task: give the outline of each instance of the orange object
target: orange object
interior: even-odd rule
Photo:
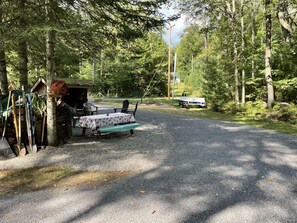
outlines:
[[[57,95],[66,95],[68,92],[68,88],[65,82],[66,81],[56,80],[52,82],[51,87],[52,93],[56,94]]]

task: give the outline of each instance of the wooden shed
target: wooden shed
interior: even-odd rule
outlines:
[[[83,109],[83,103],[88,101],[87,95],[89,90],[93,85],[92,81],[73,79],[58,78],[55,80],[64,81],[66,85],[68,90],[67,94],[63,95],[55,95],[56,99],[61,98],[63,102],[73,108],[78,109]],[[63,109],[57,109],[57,124],[58,138],[61,140],[66,140],[72,136],[72,117],[63,111]],[[31,89],[31,92],[36,92],[40,95],[46,95],[46,81],[41,77],[34,85]],[[41,120],[37,120],[37,126],[41,126]],[[37,129],[37,136],[40,132]]]
[[[55,80],[64,81],[68,89],[68,93],[65,95],[61,95],[62,100],[71,107],[79,109],[83,109],[83,103],[87,102],[88,100],[87,96],[88,92],[88,90],[94,86],[92,81],[86,80],[75,79],[65,78],[58,78]],[[36,92],[40,95],[46,95],[46,81],[42,78],[40,78],[34,85],[31,89],[31,92]]]
[[[71,107],[78,109],[82,109],[83,107],[83,103],[87,102],[88,100],[87,96],[88,94],[88,90],[94,86],[93,82],[88,80],[70,79],[65,79],[59,78],[59,80],[65,81],[66,84],[68,88],[68,94],[64,95],[61,99]]]

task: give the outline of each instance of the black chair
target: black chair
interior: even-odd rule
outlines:
[[[135,109],[131,111],[132,110],[129,111],[128,109],[127,113],[132,114],[133,114],[133,115],[135,119],[135,115],[138,107],[138,102],[136,102],[135,107]]]
[[[129,102],[128,100],[124,100],[123,103],[122,108],[114,108],[114,112],[117,112],[117,110],[121,109],[122,114],[123,113],[127,113],[128,112]]]

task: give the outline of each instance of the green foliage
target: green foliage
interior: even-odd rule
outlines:
[[[92,80],[93,78],[93,68],[91,63],[87,61],[88,62],[85,62],[81,63],[81,65],[79,71],[75,72],[74,75],[70,73],[68,77],[77,78],[87,80]],[[78,64],[77,67],[78,69]]]
[[[276,97],[278,101],[289,102],[293,102],[297,103],[297,96],[296,98],[297,92],[297,76],[296,78],[280,80],[275,82],[276,92]]]
[[[292,103],[290,104],[285,104],[281,103],[277,102],[279,103],[275,103],[272,110],[273,114],[271,115],[270,116],[280,121],[290,122],[292,124],[297,124],[297,109],[296,105]]]
[[[226,84],[224,76],[224,72],[221,70],[215,68],[218,67],[218,66],[216,58],[210,57],[208,57],[208,59],[204,65],[203,67],[204,75],[204,81],[202,86],[203,96],[204,94],[207,100],[207,101],[211,101],[213,103],[218,105],[224,103],[227,99],[228,101],[229,86]]]
[[[134,62],[134,74],[135,80],[138,86],[138,90],[140,94],[144,96],[155,95],[162,92],[164,95],[166,90],[165,85],[165,81],[167,66],[166,62],[165,57],[167,50],[166,45],[160,33],[149,33],[145,38],[136,40],[132,47],[132,56],[131,58]]]
[[[245,107],[244,106],[240,106],[235,103],[237,102],[231,101],[224,103],[222,107],[223,107],[222,110],[225,113],[232,114],[230,115],[235,115],[239,113],[241,113],[245,111]]]
[[[56,68],[57,76],[63,78],[67,78],[74,77],[74,73],[75,74],[79,73],[79,66],[80,60],[79,56],[76,51],[61,43],[57,45],[56,50],[56,58],[60,58],[56,61]],[[86,73],[83,71],[80,72],[84,75]],[[84,78],[82,77],[82,79],[86,79]],[[91,72],[88,73],[91,74]]]
[[[126,45],[120,46],[111,46],[104,51],[104,57],[101,58],[102,68],[99,73],[103,74],[98,76],[96,82],[96,91],[101,92],[104,96],[108,92],[113,95],[120,96],[140,97],[153,95],[164,94],[166,93],[166,74],[167,68],[166,51],[167,53],[166,45],[162,37],[160,32],[151,32],[146,34],[143,38],[139,38],[134,41],[130,41]]]
[[[244,110],[243,114],[247,116],[258,117],[265,117],[267,111],[266,110],[266,103],[264,101],[260,100],[255,100],[257,101],[249,101],[244,104]]]
[[[266,95],[265,80],[263,77],[259,77],[259,78],[250,79],[246,81],[246,99],[250,101],[255,101],[260,100],[264,101],[266,99]]]
[[[224,103],[222,107],[223,107],[222,110],[224,113],[228,113],[234,115],[238,112],[241,111],[236,107],[238,107],[234,101],[230,101],[225,103]]]
[[[192,81],[194,77],[189,77],[195,75],[197,72],[197,66],[199,66],[199,61],[196,60],[196,58],[203,48],[204,46],[204,42],[201,34],[200,27],[197,25],[190,25],[189,27],[185,29],[180,41],[176,50],[177,54],[177,71],[180,75],[183,81],[192,83],[191,80],[192,78]]]
[[[46,102],[45,98],[43,98],[36,93],[33,93],[32,100],[32,107],[35,114],[39,116],[42,116],[46,110]]]
[[[93,0],[83,1],[70,1],[66,0],[58,1],[54,0],[49,3],[50,12],[54,14],[53,21],[48,20],[44,5],[44,1],[20,0],[3,0],[0,4],[0,11],[1,25],[0,29],[1,37],[1,41],[5,39],[7,55],[14,55],[18,50],[19,43],[22,41],[27,43],[28,52],[29,82],[33,83],[36,79],[37,75],[46,77],[45,44],[45,34],[49,28],[56,32],[55,47],[55,62],[56,60],[55,72],[58,77],[87,78],[92,78],[91,61],[95,58],[101,57],[100,53],[107,48],[115,48],[113,46],[125,45],[127,43],[146,34],[148,30],[153,30],[163,25],[166,21],[163,15],[157,10],[168,0],[158,0],[138,1],[136,2],[128,0],[102,1]],[[119,70],[119,64],[128,60],[117,60],[118,64],[115,65],[117,72],[111,72],[114,76],[107,81],[103,81],[102,85],[107,89],[115,84],[120,93],[126,89],[133,90],[127,87],[131,81],[131,75],[123,75],[123,73],[132,74],[128,70],[124,70],[127,66],[123,63],[123,69]],[[12,69],[9,76],[10,80],[15,80],[19,79],[19,74],[18,67],[19,59],[17,55],[13,60],[7,59],[6,64]],[[119,85],[119,81],[125,82],[125,88]],[[115,76],[118,75],[123,78]]]
[[[265,116],[265,106],[262,102],[267,100],[267,84],[265,78],[265,62],[264,58],[265,50],[265,40],[266,30],[264,21],[265,17],[265,2],[261,1],[243,1],[244,6],[242,9],[239,1],[235,1],[234,9],[232,4],[229,8],[224,6],[225,1],[185,0],[178,0],[179,8],[193,19],[197,21],[198,32],[188,35],[187,29],[176,49],[183,53],[184,58],[179,59],[180,72],[187,74],[182,76],[182,81],[192,89],[199,89],[204,97],[206,97],[209,104],[209,108],[215,111],[221,111],[233,114],[241,114]],[[291,102],[297,103],[296,99],[297,91],[297,59],[296,55],[297,49],[297,45],[296,22],[296,16],[289,12],[293,12],[297,7],[296,1],[280,1],[276,0],[271,4],[269,10],[271,10],[273,31],[272,36],[272,54],[270,59],[272,67],[272,77],[275,97],[277,101]],[[239,90],[241,95],[242,84],[245,84],[245,100],[248,101],[244,106],[239,106],[233,102],[235,94],[235,84],[234,71],[235,64],[238,64]],[[291,26],[292,32],[290,33],[281,26],[279,18],[277,17],[279,10],[283,10],[285,15],[284,19],[288,26]],[[194,39],[200,37],[207,38],[207,48],[195,45],[191,42],[191,38]],[[190,71],[191,66],[189,56],[195,49],[198,50],[194,58],[195,72]],[[236,17],[235,38],[232,35],[233,31],[231,22],[233,17]],[[240,57],[235,62],[234,53],[234,42],[237,38],[236,47],[237,52]],[[241,15],[243,15],[243,39],[241,39]],[[245,72],[245,78],[244,83],[241,77],[241,72],[243,68]],[[252,36],[252,28],[254,28],[254,36]],[[241,50],[244,42],[244,52]],[[254,17],[252,17],[252,11],[254,11]],[[183,43],[184,39],[188,45]]]

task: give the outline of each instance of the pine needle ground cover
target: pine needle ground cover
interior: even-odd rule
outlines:
[[[35,191],[54,188],[63,188],[67,189],[71,187],[80,187],[82,186],[95,187],[103,185],[124,177],[127,177],[133,173],[129,171],[75,171],[72,167],[56,166],[48,166],[46,167],[34,167],[25,169],[5,170],[0,170],[0,182],[1,186],[0,191],[0,196],[8,194],[18,194]]]

